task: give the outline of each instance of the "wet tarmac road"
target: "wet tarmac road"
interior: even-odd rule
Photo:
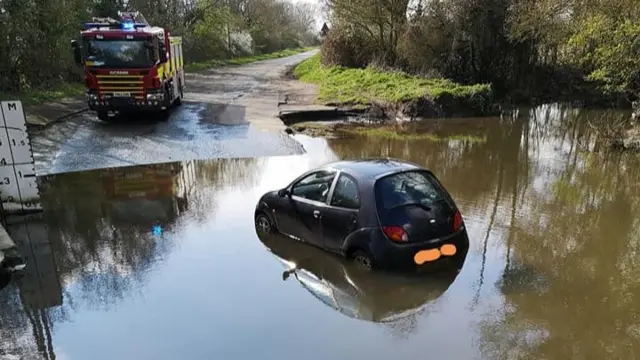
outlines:
[[[196,159],[288,155],[301,153],[305,150],[282,131],[284,127],[276,115],[280,90],[275,82],[292,66],[314,53],[313,51],[285,58],[264,61],[246,65],[221,68],[187,76],[187,87],[184,106],[173,109],[170,119],[163,123],[152,119],[132,117],[116,124],[101,123],[92,112],[54,125],[31,136],[37,173],[40,175],[137,164],[145,164]]]
[[[475,120],[473,129],[456,120],[436,124],[441,141],[364,138],[326,140],[297,137],[309,153],[299,156],[208,160],[63,174],[43,178],[43,220],[9,228],[31,266],[22,278],[12,280],[0,293],[0,357],[10,354],[29,359],[290,359],[410,359],[432,357],[446,359],[635,359],[640,355],[637,298],[639,294],[637,252],[640,203],[640,160],[635,156],[586,152],[597,145],[588,121],[563,108],[543,107],[512,118]],[[465,219],[471,244],[460,274],[439,277],[362,274],[340,259],[279,237],[258,239],[252,226],[255,201],[266,191],[279,188],[302,171],[335,159],[381,155],[402,157],[430,167],[454,196]],[[287,277],[282,275],[294,262],[298,268]]]

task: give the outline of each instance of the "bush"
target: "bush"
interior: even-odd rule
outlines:
[[[322,45],[322,53],[321,63],[327,66],[339,66],[355,68],[361,68],[367,66],[373,59],[372,55],[374,52],[370,43],[367,39],[356,31],[350,30],[344,27],[336,27],[329,32]]]

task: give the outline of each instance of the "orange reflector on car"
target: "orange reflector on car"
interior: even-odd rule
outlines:
[[[451,244],[444,244],[440,249],[441,254],[447,256],[452,256],[456,254],[457,250],[455,245]]]
[[[416,264],[421,265],[425,263],[425,262],[429,262],[434,261],[440,258],[441,254],[439,250],[437,249],[431,249],[429,250],[424,250],[417,252],[414,256],[414,260]]]

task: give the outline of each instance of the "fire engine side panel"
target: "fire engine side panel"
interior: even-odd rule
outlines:
[[[174,94],[178,97],[180,93],[180,85],[184,83],[184,75],[182,67],[182,37],[170,37],[171,58],[170,60],[171,64],[172,74],[174,78],[173,84],[174,88]]]

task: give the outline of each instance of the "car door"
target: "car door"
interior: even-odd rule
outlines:
[[[320,220],[327,205],[328,194],[336,174],[335,171],[322,170],[310,174],[292,185],[288,202],[281,212],[280,216],[279,227],[281,222],[285,224],[285,228],[280,228],[282,232],[317,246],[323,247],[324,244]]]
[[[342,247],[342,245],[347,236],[359,228],[358,217],[360,206],[360,194],[357,181],[352,177],[344,173],[340,173],[331,197],[329,205],[323,214],[321,222],[325,245],[328,250],[339,251]]]

